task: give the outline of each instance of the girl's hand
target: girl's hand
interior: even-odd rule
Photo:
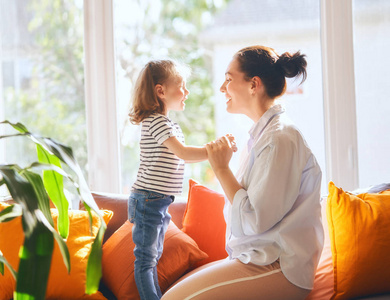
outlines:
[[[206,148],[208,156],[208,159],[215,173],[221,170],[229,169],[229,163],[231,159],[232,155],[234,151],[233,148],[237,151],[237,147],[235,146],[234,137],[230,135],[225,135],[227,136],[223,136],[215,141],[206,144]]]
[[[226,136],[228,139],[231,145],[231,147],[233,151],[233,152],[237,152],[238,150],[238,148],[237,148],[234,136],[231,134],[226,134]]]

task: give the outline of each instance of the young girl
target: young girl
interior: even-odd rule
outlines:
[[[161,256],[163,249],[164,236],[171,218],[168,212],[168,207],[174,200],[175,195],[181,195],[185,161],[202,161],[207,159],[207,152],[205,147],[188,146],[184,145],[184,137],[179,125],[171,120],[168,116],[169,111],[183,111],[189,92],[186,87],[185,78],[178,65],[170,60],[150,61],[140,73],[135,89],[132,109],[129,115],[133,124],[142,124],[140,146],[141,150],[140,157],[141,161],[136,180],[132,187],[128,208],[129,219],[134,225],[132,234],[134,243],[135,266],[134,271],[136,283],[141,299],[160,299],[162,295],[159,287],[157,275],[157,263]],[[233,138],[229,136],[230,140],[234,143]]]

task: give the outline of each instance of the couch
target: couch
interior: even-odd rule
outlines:
[[[382,186],[378,189],[363,190],[358,193],[348,193],[337,187],[331,182],[329,186],[329,195],[322,198],[321,204],[325,238],[325,244],[317,270],[313,289],[306,300],[347,299],[372,299],[381,300],[390,299],[390,185]],[[127,205],[128,195],[101,193],[93,193],[93,197],[101,210],[107,226],[103,242],[102,271],[103,275],[98,293],[90,296],[84,295],[85,269],[89,251],[93,238],[90,233],[88,214],[82,209],[70,212],[70,232],[67,242],[71,257],[72,271],[68,275],[57,246],[54,250],[47,294],[48,299],[104,299],[115,300],[138,299],[133,273],[134,258],[132,251],[131,223],[127,221]],[[163,292],[188,271],[212,261],[225,258],[227,254],[224,247],[226,226],[223,216],[224,196],[191,179],[187,202],[175,202],[168,208],[172,218],[164,242],[164,252],[159,262],[158,268],[159,282]],[[18,260],[17,253],[23,241],[23,235],[20,220],[0,224],[0,249],[16,269]],[[6,268],[4,277],[0,275],[0,300],[11,300],[14,281]],[[92,229],[95,236],[100,222],[100,218],[94,217]],[[51,210],[55,224],[58,216],[57,210]]]
[[[325,244],[316,275],[314,289],[306,300],[317,300],[334,299],[375,299],[379,300],[390,299],[390,276],[389,269],[390,251],[385,247],[390,246],[390,191],[370,194],[365,191],[357,195],[345,192],[330,182],[329,187],[330,194],[322,199],[322,217],[325,235]],[[222,195],[211,190],[190,179],[190,189],[187,203],[174,202],[169,208],[169,212],[175,225],[196,241],[200,249],[205,251],[209,257],[196,262],[188,269],[184,273],[193,268],[214,260],[226,257],[224,249],[224,234],[225,226],[222,213],[224,199]],[[385,251],[386,259],[377,260],[374,255],[384,255],[380,252],[372,253],[373,246],[365,249],[371,254],[364,258],[365,253],[362,249],[361,253],[354,253],[350,248],[355,246],[360,248],[356,239],[354,245],[347,242],[343,245],[339,240],[349,235],[340,231],[340,226],[347,226],[351,224],[344,223],[347,215],[345,209],[358,211],[361,216],[363,209],[356,206],[356,202],[366,208],[368,203],[370,214],[375,210],[375,201],[380,204],[381,209],[385,211],[381,217],[376,217],[376,220],[383,219],[380,223],[376,222],[368,230],[370,237],[374,233],[369,231],[381,224],[383,230],[387,232],[381,246],[381,251]],[[109,287],[114,280],[112,275],[105,275],[106,267],[105,254],[106,246],[127,220],[127,203],[128,195],[121,195],[94,193],[93,195],[99,207],[103,209],[113,210],[114,214],[108,225],[104,239],[103,252],[103,278],[100,290],[107,299],[117,299]],[[349,264],[359,264],[368,259],[371,263],[365,266],[362,274],[355,270],[347,271],[347,276],[339,273],[344,268],[359,268]],[[346,249],[346,257],[337,252],[338,261],[332,261],[332,252],[336,246],[341,250]],[[131,299],[119,291],[120,299]],[[355,223],[356,226],[369,226],[366,219],[364,225]],[[354,204],[355,208],[341,206],[347,204]],[[356,255],[356,260],[344,262],[354,256]],[[326,214],[332,214],[334,220],[329,219]],[[162,261],[169,250],[165,248]],[[118,294],[118,287],[114,285],[115,293]],[[331,232],[327,222],[331,222]],[[335,262],[338,266],[337,272],[334,266]],[[378,277],[373,273],[383,273]],[[336,235],[339,230],[342,237]],[[356,276],[348,273],[357,272]],[[385,207],[381,207],[383,203],[387,203]],[[354,230],[350,228],[346,229],[350,232]],[[208,248],[210,243],[214,249]],[[351,218],[357,219],[352,213]],[[335,216],[339,212],[341,216]],[[373,230],[379,231],[379,227]],[[383,279],[379,283],[378,278]],[[353,277],[345,280],[348,276]],[[174,277],[169,285],[173,283]]]

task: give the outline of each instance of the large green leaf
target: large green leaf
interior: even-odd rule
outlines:
[[[21,171],[21,172],[26,179],[31,183],[35,191],[38,200],[38,204],[39,210],[34,213],[41,212],[44,217],[40,217],[41,222],[43,223],[52,234],[57,242],[63,258],[64,263],[69,273],[71,268],[70,263],[70,257],[68,249],[64,240],[58,233],[54,228],[54,224],[50,210],[49,199],[45,191],[45,188],[41,177],[37,174],[25,169]],[[40,164],[33,164],[33,166],[40,166]],[[49,169],[50,165],[46,165],[46,168]],[[56,168],[56,166],[52,166],[52,169]],[[67,219],[69,214],[66,214]]]
[[[102,270],[101,266],[102,254],[102,242],[104,234],[106,227],[104,220],[101,220],[102,224],[98,231],[97,236],[92,244],[91,251],[88,261],[86,273],[87,274],[86,289],[86,294],[92,294],[98,291],[100,278],[102,277]]]
[[[63,175],[51,170],[47,170],[43,172],[43,182],[47,192],[50,198],[57,208],[59,213],[58,218],[58,230],[61,236],[66,239],[69,233],[69,219],[68,214],[69,204],[64,192]],[[57,166],[61,169],[61,164],[59,158],[45,150],[41,145],[37,144],[37,148],[38,158],[40,162],[50,164]]]
[[[23,245],[19,253],[19,266],[17,278],[16,291],[13,296],[15,300],[45,299],[45,297],[51,262],[54,245],[53,235],[43,223],[37,218],[37,224],[34,229],[34,230],[30,236],[26,237]]]

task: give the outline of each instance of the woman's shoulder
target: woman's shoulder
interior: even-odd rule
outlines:
[[[283,116],[280,116],[275,124],[276,125],[274,129],[275,135],[281,137],[286,137],[285,136],[298,138],[302,137],[302,133],[301,132],[294,122],[286,115],[281,115]]]
[[[270,143],[278,145],[297,144],[306,144],[303,135],[297,126],[287,117],[282,117],[272,124],[269,129],[265,135],[268,135],[268,140],[269,138]]]

